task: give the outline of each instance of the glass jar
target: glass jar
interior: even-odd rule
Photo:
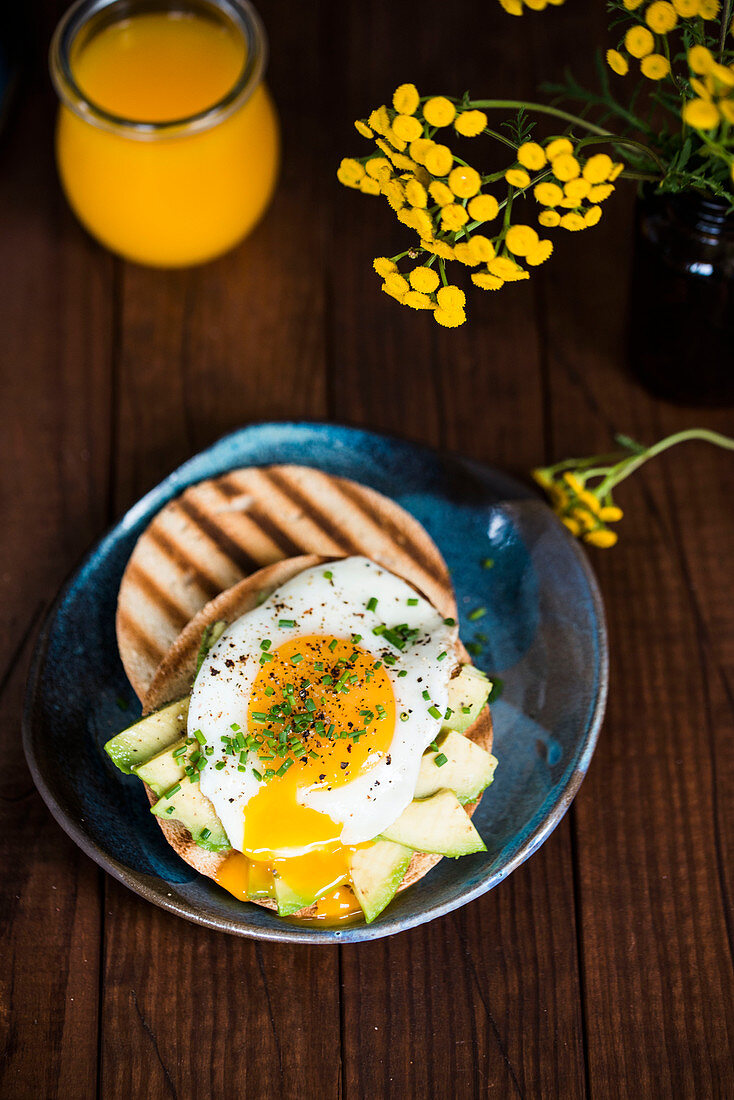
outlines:
[[[205,262],[229,250],[250,231],[266,209],[275,187],[279,162],[279,132],[276,112],[263,81],[267,44],[260,18],[247,0],[78,0],[62,18],[49,51],[52,78],[61,101],[56,130],[57,165],[66,197],[81,223],[104,245],[127,259],[158,267],[180,267]]]
[[[703,406],[734,404],[734,219],[726,202],[690,192],[673,195],[644,194],[638,202],[636,243],[631,293],[630,328],[630,358],[633,371],[645,387],[656,395],[678,403]]]

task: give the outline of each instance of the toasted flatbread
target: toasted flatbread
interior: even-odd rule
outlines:
[[[117,613],[117,638],[123,665],[134,690],[142,700],[161,661],[188,622],[213,598],[264,566],[308,553],[331,557],[362,554],[412,582],[446,617],[457,614],[452,585],[444,559],[423,527],[394,501],[363,485],[307,467],[282,465],[239,469],[192,486],[155,516],[136,544],[121,581]]]
[[[259,571],[222,593],[203,608],[183,630],[160,665],[144,698],[144,714],[148,713],[185,694],[190,690],[195,676],[197,655],[205,628],[218,620],[231,622],[256,606],[274,590],[300,572],[326,559],[313,555],[304,555],[276,563]],[[226,858],[226,854],[209,852],[195,844],[189,832],[178,821],[156,818],[168,842],[185,861],[199,872],[215,879],[218,870]],[[415,852],[400,889],[405,889],[423,877],[442,857],[438,855]],[[493,734],[489,708],[485,709],[465,735],[487,751],[491,751]],[[469,662],[469,657],[461,642],[457,642],[455,655],[457,664]],[[314,916],[316,909],[314,905],[294,915],[299,918]],[[271,909],[277,908],[274,901],[265,899],[256,903]],[[464,807],[471,817],[479,801]],[[146,787],[151,806],[158,797]]]

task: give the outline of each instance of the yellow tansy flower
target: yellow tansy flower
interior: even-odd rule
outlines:
[[[640,7],[644,0],[623,0],[624,6],[627,10],[633,11]]]
[[[550,182],[541,182],[534,187],[533,194],[537,201],[543,206],[552,207],[561,202],[564,196],[563,190],[557,184]]]
[[[429,294],[433,293],[437,289],[439,282],[439,277],[436,271],[426,266],[421,266],[411,271],[408,277],[412,288],[417,291]]]
[[[400,210],[405,203],[405,199],[404,190],[401,184],[396,180],[389,180],[380,184],[381,192],[386,198],[390,206],[396,211]]]
[[[434,229],[432,220],[425,210],[413,208],[413,226],[421,238],[432,238]]]
[[[380,195],[380,187],[377,181],[366,175],[359,181],[359,188],[361,192],[365,194],[376,195]]]
[[[548,159],[552,161],[559,156],[573,153],[573,143],[567,138],[563,137],[552,140],[546,147],[546,152]]]
[[[440,307],[434,310],[434,317],[436,321],[444,327],[451,328],[458,327],[465,322],[466,316],[463,309],[447,310]]]
[[[571,154],[562,154],[553,158],[552,163],[552,170],[557,179],[566,182],[579,176],[581,171],[580,165],[577,159]]]
[[[406,114],[398,114],[392,122],[391,134],[396,136],[401,140],[407,143],[419,139],[423,134],[423,128],[419,120],[412,115]]]
[[[508,249],[515,255],[523,256],[534,249],[538,244],[538,236],[535,230],[529,226],[520,224],[510,225],[505,240]]]
[[[360,135],[366,138],[370,139],[374,136],[373,132],[366,123],[361,120],[356,120],[354,123],[355,128]]]
[[[553,245],[551,241],[547,240],[539,240],[537,245],[525,255],[525,262],[532,266],[537,266],[543,263],[549,258],[553,251]]]
[[[642,74],[649,79],[654,80],[661,80],[669,74],[670,70],[670,64],[665,56],[657,53],[653,53],[642,59],[640,66]]]
[[[473,284],[482,289],[489,290],[499,290],[504,284],[504,280],[487,272],[487,273],[482,272],[480,273],[475,273],[471,275],[471,280]]]
[[[486,221],[490,221],[497,217],[499,210],[499,205],[497,200],[493,195],[485,194],[480,194],[471,199],[467,207],[470,217],[474,220],[482,222]]]
[[[715,105],[702,99],[693,99],[685,104],[682,111],[683,120],[690,126],[695,129],[707,130],[716,128],[720,121],[720,114]]]
[[[439,206],[445,206],[453,203],[455,198],[454,194],[448,186],[439,180],[433,180],[430,184],[428,189],[431,196]]]
[[[572,212],[562,216],[560,220],[560,226],[569,231],[580,231],[586,227],[583,218],[579,215]]]
[[[453,155],[447,146],[440,144],[434,144],[432,148],[427,151],[424,162],[426,167],[431,174],[435,176],[447,176],[451,169],[453,162]]]
[[[707,84],[711,87],[715,94],[720,95],[724,92],[725,93],[734,86],[734,70],[724,65],[715,62],[706,74]]]
[[[448,286],[442,286],[438,291],[436,296],[439,306],[444,310],[449,311],[463,309],[466,302],[466,297],[463,291],[458,287],[450,285]]]
[[[454,252],[456,260],[467,266],[473,267],[482,262],[482,259],[477,253],[471,240],[468,241],[458,242],[454,245]]]
[[[374,259],[373,264],[374,269],[378,275],[384,278],[390,274],[397,273],[398,270],[395,262],[385,257],[379,257]]]
[[[405,278],[397,273],[389,273],[385,278],[382,288],[384,292],[395,298],[400,302],[410,289],[409,284]]]
[[[584,222],[587,227],[591,227],[595,225],[600,221],[602,214],[601,206],[596,205],[591,205],[584,215]]]
[[[523,12],[522,4],[522,0],[499,0],[500,4],[506,13],[516,16],[522,16]]]
[[[480,234],[474,233],[470,239],[470,244],[475,253],[479,256],[480,262],[486,262],[495,257],[495,250],[491,241],[486,237]]]
[[[699,11],[699,16],[705,20],[717,19],[720,11],[720,5],[719,0],[700,0]]]
[[[353,158],[343,158],[337,171],[337,177],[340,182],[347,187],[358,188],[360,181],[365,176],[365,169],[361,163]]]
[[[733,124],[734,122],[734,102],[730,99],[723,99],[718,102],[718,107],[722,115],[728,123]]]
[[[423,116],[430,126],[437,127],[444,127],[449,125],[453,122],[456,115],[456,110],[452,102],[447,98],[443,96],[438,96],[430,98],[423,106]]]
[[[623,510],[617,506],[613,505],[609,505],[600,507],[599,518],[604,522],[619,522],[623,517]]]
[[[653,52],[654,48],[654,39],[652,33],[645,26],[637,25],[628,29],[625,35],[625,46],[630,55],[639,59]]]
[[[423,138],[418,138],[411,142],[409,148],[409,153],[413,160],[422,165],[425,165],[425,157],[429,150],[435,146],[435,142],[429,139]]]
[[[621,162],[616,162],[613,166],[612,170],[609,175],[608,180],[610,183],[617,179],[624,169],[625,165]]]
[[[564,193],[566,198],[573,200],[578,204],[588,195],[591,189],[591,185],[586,178],[577,178],[568,182],[564,186]]]
[[[612,194],[615,189],[613,185],[609,183],[604,183],[592,187],[588,195],[589,200],[595,203],[602,202]]]
[[[413,83],[403,83],[394,92],[392,101],[394,109],[401,115],[414,115],[418,108],[419,104],[419,94],[417,89]]]
[[[390,119],[386,108],[384,105],[372,111],[368,119],[368,126],[374,131],[383,135],[387,134],[390,128]]]
[[[458,134],[467,137],[475,137],[482,133],[487,125],[487,117],[485,113],[479,110],[472,110],[459,113],[454,122],[454,128]]]
[[[607,180],[613,168],[612,158],[602,152],[591,156],[584,166],[583,171],[583,178],[591,184],[596,184],[601,183]]]
[[[666,0],[656,0],[647,7],[645,14],[645,20],[648,25],[655,33],[662,34],[666,34],[673,30],[677,23],[677,15],[673,5]]]
[[[405,189],[406,198],[409,204],[414,207],[423,208],[427,208],[428,196],[426,190],[417,179],[413,178],[406,182]]]
[[[599,548],[609,548],[615,545],[618,540],[617,532],[602,528],[583,534],[583,540],[589,544]]]
[[[488,262],[487,267],[489,273],[506,281],[517,281],[527,276],[527,272],[524,272],[522,268],[507,257],[495,257],[495,258]]]
[[[517,158],[519,162],[524,168],[532,170],[539,170],[546,164],[547,160],[546,154],[543,148],[538,143],[532,142],[525,142],[517,149]]]
[[[705,75],[715,64],[714,58],[710,52],[705,46],[697,45],[691,48],[688,52],[688,62],[689,66],[692,71],[701,75]]]
[[[448,179],[448,184],[453,193],[460,198],[470,198],[478,193],[481,186],[481,178],[478,172],[474,169],[468,166],[456,166],[450,173]]]
[[[683,18],[693,18],[699,14],[699,0],[672,0],[672,4],[677,14]]]
[[[618,51],[614,49],[608,49],[606,53],[606,58],[608,66],[618,75],[623,76],[627,74],[629,70],[629,65],[627,59]]]
[[[384,177],[389,178],[392,174],[392,167],[390,162],[384,157],[373,157],[368,160],[365,165],[365,172],[374,179],[379,181]]]
[[[402,304],[409,306],[416,309],[426,309],[435,310],[435,302],[426,294],[411,289],[402,300]]]
[[[462,206],[454,203],[445,206],[441,208],[441,224],[443,229],[447,231],[455,231],[462,227],[470,219],[466,209]]]
[[[421,248],[428,251],[444,259],[450,260],[454,258],[454,253],[453,248],[444,241],[435,239],[431,236],[421,239]]]
[[[505,179],[513,187],[520,189],[527,187],[530,183],[531,178],[527,172],[523,169],[512,168],[505,172]]]
[[[561,217],[556,210],[548,209],[540,212],[538,216],[538,221],[541,226],[548,228],[552,228],[559,225]]]

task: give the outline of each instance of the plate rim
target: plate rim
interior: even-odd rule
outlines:
[[[413,916],[389,919],[376,924],[357,923],[340,927],[321,928],[282,921],[282,927],[272,928],[240,925],[235,919],[209,917],[157,890],[88,837],[72,815],[63,808],[44,777],[33,747],[34,723],[39,687],[52,627],[73,585],[116,533],[127,530],[155,504],[158,510],[186,488],[186,471],[199,460],[253,429],[298,429],[337,430],[358,436],[391,441],[438,458],[447,458],[466,468],[496,473],[504,483],[517,489],[516,499],[539,499],[535,493],[511,475],[490,465],[449,450],[388,433],[341,423],[301,419],[254,421],[226,433],[179,465],[136,501],[96,539],[64,579],[45,614],[35,642],[25,690],[21,726],[23,752],[35,786],[56,822],[90,859],[134,893],[162,909],[208,929],[257,940],[327,945],[369,941],[404,932],[457,910],[489,892],[536,852],[563,819],[583,782],[597,744],[605,712],[609,685],[609,650],[606,617],[599,584],[586,554],[574,537],[567,533],[567,546],[575,556],[588,587],[596,627],[595,640],[598,652],[598,675],[597,692],[582,743],[581,753],[555,804],[526,837],[507,863],[458,897],[430,906]],[[208,480],[236,467],[226,466],[197,480]],[[553,511],[542,502],[552,517]]]

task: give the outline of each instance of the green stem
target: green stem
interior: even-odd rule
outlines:
[[[576,115],[571,114],[560,109],[537,103],[511,100],[488,100],[484,101],[471,101],[469,105],[473,108],[486,109],[524,109],[546,114],[574,124],[600,136],[615,137],[612,133]]]
[[[723,63],[723,56],[726,42],[726,38],[731,21],[733,4],[734,0],[725,0],[724,7],[724,11],[721,22],[719,45],[719,63]]]
[[[653,445],[641,454],[625,459],[610,471],[604,479],[595,489],[595,493],[600,497],[605,496],[615,487],[646,462],[671,447],[683,442],[694,440],[706,441],[725,449],[734,451],[734,440],[719,433],[703,429],[693,429],[682,431],[674,434]]]

